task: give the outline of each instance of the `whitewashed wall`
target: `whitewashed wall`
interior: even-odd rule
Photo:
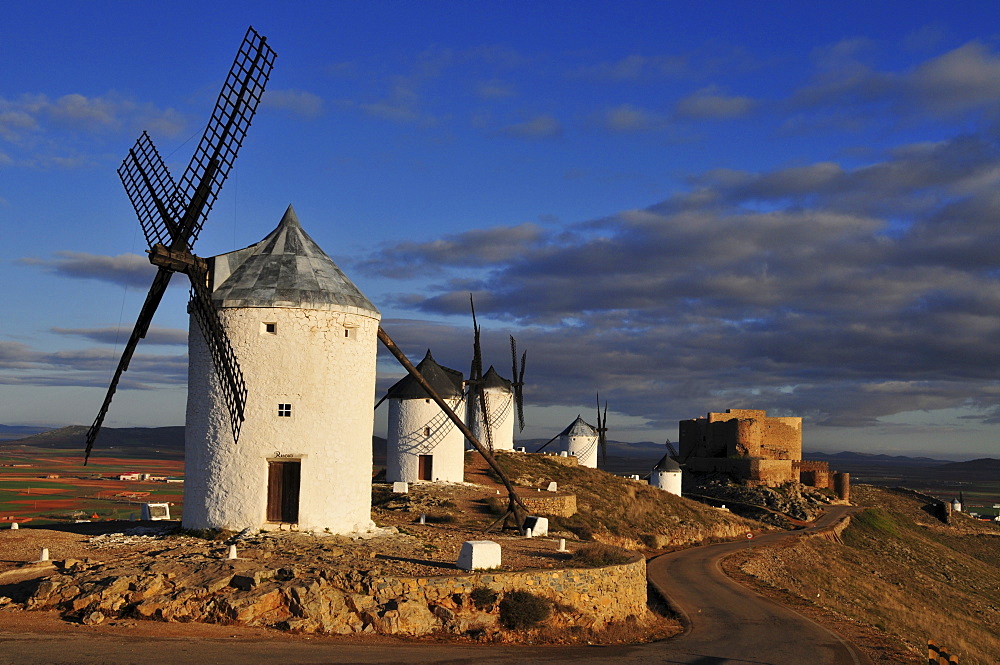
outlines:
[[[301,459],[299,529],[346,533],[371,529],[370,507],[371,449],[378,318],[372,312],[344,307],[344,311],[279,308],[229,308],[218,311],[247,383],[246,417],[238,442],[234,443],[224,397],[218,387],[209,352],[197,324],[191,321],[189,333],[189,386],[185,451],[185,499],[182,525],[188,528],[254,529],[266,525],[268,459]],[[277,404],[292,403],[292,418],[277,417]],[[262,331],[265,321],[277,324],[276,335]],[[354,330],[350,337],[345,337],[345,326]]]
[[[679,471],[666,471],[654,469],[650,476],[650,485],[658,488],[678,496],[682,495],[682,473]]]
[[[510,392],[497,388],[486,388],[484,391],[492,425],[490,432],[493,450],[514,450],[514,399]],[[475,408],[470,429],[483,445],[488,445],[480,410]]]
[[[391,482],[416,482],[419,477],[419,454],[430,454],[433,458],[432,464],[433,480],[461,483],[464,479],[464,435],[431,399],[388,399],[388,417],[386,481]],[[460,397],[444,400],[454,409],[460,404]],[[424,427],[430,427],[429,435],[424,435]]]
[[[596,435],[574,436],[564,436],[560,436],[560,450],[565,452],[569,455],[577,457],[579,465],[591,468],[597,468],[598,456],[598,438]]]

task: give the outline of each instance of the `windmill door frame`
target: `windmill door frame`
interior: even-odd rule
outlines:
[[[418,456],[418,480],[433,481],[433,455],[428,454],[423,456],[423,454]]]
[[[297,459],[290,460],[268,460],[267,510],[266,516],[268,522],[287,523],[298,523],[299,513],[299,501],[301,478],[301,460]]]

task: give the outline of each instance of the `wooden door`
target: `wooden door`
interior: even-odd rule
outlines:
[[[433,480],[433,455],[419,455],[418,462],[418,480]]]
[[[267,513],[267,521],[272,522],[298,523],[300,475],[300,460],[292,461],[269,461]]]

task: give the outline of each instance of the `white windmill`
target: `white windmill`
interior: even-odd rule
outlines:
[[[237,529],[295,523],[300,530],[327,530],[336,534],[370,529],[370,485],[372,420],[369,397],[375,390],[377,337],[380,315],[374,306],[304,231],[290,205],[275,230],[257,244],[210,260],[212,299],[247,382],[246,419],[237,442],[226,425],[226,397],[211,371],[210,351],[194,326],[189,337],[189,387],[186,430],[184,526],[191,528],[211,527]]]
[[[571,424],[558,435],[559,441],[559,450],[570,456],[577,457],[579,465],[591,468],[597,468],[600,435],[598,429],[584,421],[579,415]]]
[[[367,396],[374,392],[376,341],[380,332],[378,311],[301,228],[290,206],[275,231],[251,247],[205,261],[191,251],[243,142],[276,57],[266,40],[251,27],[245,36],[203,136],[186,171],[176,184],[148,135],[143,133],[118,171],[150,246],[150,261],[159,268],[87,440],[86,456],[90,455],[119,382],[148,326],[174,272],[184,272],[190,279],[189,384],[185,452],[186,477],[183,522],[189,528],[246,529],[286,524],[347,533],[370,528],[370,478],[372,421]]]
[[[520,431],[524,429],[523,397],[524,375],[527,352],[523,352],[519,365],[517,355],[516,340],[510,335],[512,366],[512,380],[504,379],[491,364],[485,375],[482,370],[483,365],[480,340],[481,330],[477,323],[474,305],[470,294],[474,330],[473,359],[467,384],[467,407],[466,420],[471,430],[480,441],[485,443],[490,450],[514,450],[515,409]]]
[[[412,375],[408,375],[390,387],[384,399],[389,403],[387,439],[386,481],[391,482],[440,481],[460,482],[464,481],[464,435]],[[417,370],[452,410],[457,410],[464,399],[462,372],[438,365],[428,350],[423,360],[416,366]]]

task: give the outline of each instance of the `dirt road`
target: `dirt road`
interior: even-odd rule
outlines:
[[[652,560],[648,578],[689,618],[689,631],[677,638],[649,645],[602,647],[462,646],[438,644],[410,644],[387,640],[362,645],[316,637],[293,637],[261,631],[219,626],[190,626],[192,636],[159,637],[140,621],[132,626],[92,628],[68,625],[50,616],[19,612],[24,619],[11,626],[9,613],[0,611],[0,665],[244,665],[256,663],[318,664],[369,663],[388,664],[537,663],[570,664],[605,662],[617,665],[679,664],[700,665],[870,665],[869,659],[828,629],[733,582],[721,572],[718,561],[729,552],[748,545],[742,541],[686,550]],[[822,528],[838,519],[848,508],[834,508],[812,528]],[[754,543],[767,543],[789,536],[786,532],[754,538]]]

